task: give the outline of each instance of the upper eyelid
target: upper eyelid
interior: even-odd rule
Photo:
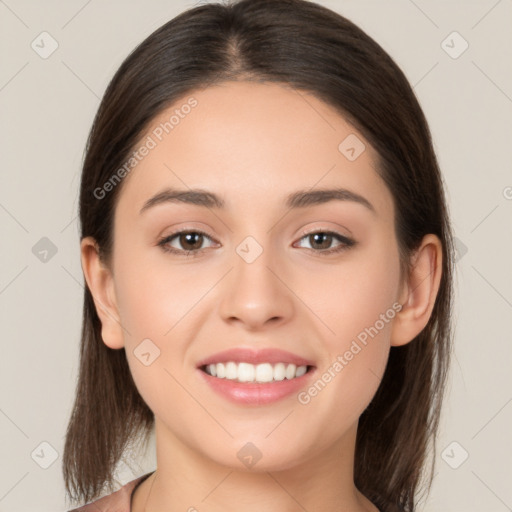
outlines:
[[[216,238],[211,234],[207,231],[203,229],[196,228],[188,229],[190,228],[186,228],[184,229],[180,229],[172,233],[167,236],[163,237],[165,239],[169,238],[173,238],[183,233],[197,233],[205,235],[214,241],[216,241]]]
[[[345,234],[340,233],[336,230],[331,228],[325,228],[319,227],[321,228],[313,228],[309,230],[309,229],[302,233],[302,237],[303,237],[307,235],[319,232],[327,233],[331,233],[348,239],[353,237],[352,233],[346,228],[349,233],[344,235]]]

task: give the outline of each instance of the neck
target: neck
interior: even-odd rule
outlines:
[[[337,444],[307,460],[291,465],[287,468],[264,468],[263,464],[257,469],[259,464],[248,470],[220,464],[191,449],[181,442],[156,420],[157,471],[136,489],[133,499],[132,512],[155,512],[163,510],[170,512],[227,512],[243,510],[247,512],[295,512],[299,510],[322,510],[326,512],[349,510],[356,512],[378,512],[377,508],[356,489],[353,480],[353,470],[356,424]]]

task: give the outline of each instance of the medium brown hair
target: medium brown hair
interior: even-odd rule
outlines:
[[[429,448],[434,449],[451,348],[453,241],[443,185],[426,118],[403,72],[378,44],[349,20],[318,4],[304,0],[227,0],[224,4],[213,3],[188,9],[155,31],[126,58],[106,89],[88,139],[81,178],[79,208],[82,238],[90,236],[97,241],[103,261],[111,265],[113,215],[123,182],[99,200],[94,193],[125,163],[150,122],[165,109],[190,92],[232,79],[281,83],[312,94],[334,108],[362,134],[378,153],[377,171],[384,180],[393,197],[395,208],[395,227],[403,273],[409,270],[410,257],[426,234],[433,233],[440,238],[443,250],[441,283],[432,313],[424,330],[408,345],[391,348],[385,373],[374,398],[360,417],[356,443],[354,477],[357,488],[383,511],[414,511],[425,474],[427,492],[432,483],[433,465],[426,465]],[[114,469],[131,441],[147,437],[154,424],[153,413],[142,399],[131,376],[124,349],[112,350],[101,341],[101,326],[89,288],[85,286],[79,372],[75,401],[67,430],[63,458],[63,472],[68,496],[73,500],[87,502],[99,496],[105,488],[111,493]]]

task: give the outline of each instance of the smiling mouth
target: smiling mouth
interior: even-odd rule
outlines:
[[[230,380],[242,383],[268,383],[286,380],[292,380],[301,377],[313,369],[313,366],[307,365],[298,366],[290,363],[278,363],[274,364],[268,363],[253,364],[244,362],[238,362],[228,361],[224,363],[209,364],[201,366],[200,370],[213,377],[220,379]]]

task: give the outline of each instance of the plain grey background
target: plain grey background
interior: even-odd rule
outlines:
[[[0,0],[0,136],[1,140],[0,217],[1,236],[0,305],[2,333],[0,367],[0,512],[65,511],[61,458],[77,375],[83,287],[77,219],[77,198],[81,164],[86,138],[105,86],[129,52],[150,33],[182,11],[196,4],[190,1],[50,0]],[[429,121],[445,181],[458,248],[455,319],[456,323],[455,354],[436,457],[436,474],[432,492],[421,509],[425,512],[502,512],[512,509],[512,440],[512,346],[510,332],[512,325],[512,179],[510,146],[512,141],[512,0],[433,1],[421,0],[322,0],[318,2],[353,20],[391,54],[411,82]],[[143,457],[130,457],[118,467],[119,485],[155,468],[154,446]]]

